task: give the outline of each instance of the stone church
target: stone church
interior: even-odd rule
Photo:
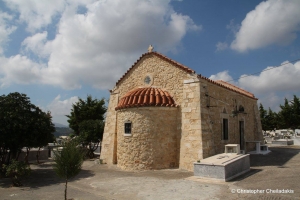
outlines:
[[[110,92],[110,96],[105,125],[100,159],[106,164],[115,164],[123,170],[139,170],[173,168],[178,168],[193,171],[193,162],[224,152],[225,144],[240,144],[241,150],[247,150],[252,147],[246,146],[246,141],[262,141],[261,124],[257,104],[257,99],[253,94],[224,81],[213,81],[197,73],[193,70],[161,54],[153,51],[150,45],[148,52],[142,55],[132,66],[117,82],[115,86]]]

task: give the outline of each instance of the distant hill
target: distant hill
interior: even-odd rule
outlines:
[[[54,122],[55,127],[69,127],[67,126],[66,125]]]
[[[52,134],[57,138],[60,136],[67,136],[72,133],[73,133],[73,130],[68,127],[64,126],[66,127],[55,127],[56,131]]]

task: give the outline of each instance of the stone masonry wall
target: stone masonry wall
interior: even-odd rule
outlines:
[[[200,88],[201,100],[202,136],[203,158],[205,158],[220,153],[224,153],[225,145],[228,144],[240,144],[239,121],[244,121],[244,141],[251,141],[258,140],[262,141],[261,126],[257,104],[257,100],[248,97],[203,80],[201,80]],[[228,119],[228,140],[222,140],[222,128],[223,118]],[[239,113],[235,116],[232,115],[232,111],[238,110],[240,105],[244,107],[244,113]],[[253,148],[255,144],[250,144],[247,148]]]
[[[245,135],[245,141],[254,140],[262,140],[261,127],[257,105],[257,101],[245,96],[224,88],[200,78],[195,74],[187,72],[172,65],[172,63],[162,59],[152,54],[143,57],[127,74],[112,91],[108,108],[102,146],[101,158],[108,164],[112,164],[117,162],[120,167],[127,170],[139,169],[162,168],[168,168],[179,165],[181,169],[193,170],[193,162],[220,153],[224,152],[224,145],[231,143],[235,143],[239,144],[239,121],[244,121]],[[118,102],[127,92],[138,87],[150,87],[150,86],[159,88],[168,92],[173,98],[176,104],[181,106],[173,110],[160,110],[156,107],[134,108],[130,108],[123,110],[115,111]],[[135,121],[133,127],[137,134],[132,134],[131,138],[123,136],[125,118],[131,118]],[[227,118],[229,122],[229,140],[222,140],[222,118]],[[231,111],[240,105],[244,106],[245,114],[239,114],[235,117],[231,116]],[[173,149],[174,145],[176,154],[165,157],[168,152],[166,149],[167,145]],[[148,85],[144,81],[147,75],[152,79]],[[168,127],[167,123],[171,123],[172,127]],[[161,132],[160,129],[169,129]],[[165,159],[164,163],[159,159]],[[164,140],[161,144],[160,140]],[[130,150],[134,148],[134,152]],[[157,135],[158,132],[162,134]]]
[[[102,142],[102,146],[101,150],[100,159],[102,159],[104,163],[111,164],[112,164],[116,163],[114,159],[116,159],[115,139],[116,131],[116,113],[114,105],[118,104],[118,94],[114,93],[113,92],[110,96],[105,123],[104,132]]]
[[[201,125],[200,104],[199,81],[196,76],[190,79],[184,80],[183,96],[182,109],[181,108],[182,114],[182,133],[180,149],[180,168],[192,171],[193,169],[193,163],[197,161],[198,159],[202,159],[202,146]]]
[[[107,115],[103,139],[103,143],[101,155],[101,159],[102,159],[109,164],[113,164],[114,149],[114,145],[117,141],[114,135],[115,134],[116,120],[115,121],[116,113],[115,108],[117,105],[119,100],[129,91],[138,87],[158,87],[168,92],[173,98],[176,104],[181,106],[183,99],[183,81],[193,76],[183,70],[178,68],[174,66],[170,63],[154,55],[147,55],[140,60],[129,72],[123,79],[112,91],[113,95],[111,95],[110,100],[108,107]],[[180,136],[181,134],[181,109],[177,109],[176,117],[177,115],[176,133]],[[143,83],[146,76],[150,76],[151,80],[150,84]],[[179,151],[180,145],[178,141],[177,151]],[[180,141],[180,137],[178,137],[179,142]]]
[[[130,108],[121,110],[117,112],[117,142],[118,140],[117,149],[117,159],[118,167],[125,170],[135,170],[156,169],[160,169],[178,167],[178,158],[177,143],[179,135],[178,136],[176,128],[177,122],[177,108],[159,107],[142,107],[138,108]],[[131,136],[124,135],[124,122],[129,120],[132,124]]]

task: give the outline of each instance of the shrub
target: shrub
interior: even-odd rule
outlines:
[[[21,179],[26,177],[30,175],[31,171],[30,166],[25,163],[22,161],[11,160],[11,162],[8,166],[4,165],[4,168],[6,171],[5,175],[11,178],[13,185],[17,187],[22,186],[21,181]]]
[[[78,142],[77,144],[76,140],[71,141],[66,143],[61,151],[54,152],[55,155],[54,160],[55,163],[53,167],[55,172],[60,178],[64,178],[65,180],[65,200],[67,199],[67,184],[69,179],[75,176],[81,171],[81,167],[83,162],[83,152],[81,148],[77,147]]]

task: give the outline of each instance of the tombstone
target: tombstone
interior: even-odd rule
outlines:
[[[250,169],[250,159],[249,154],[240,154],[240,149],[239,144],[229,144],[225,146],[225,153],[219,154],[206,158],[194,163],[194,175],[204,178],[208,178],[217,179],[225,181],[228,181],[249,171]]]

